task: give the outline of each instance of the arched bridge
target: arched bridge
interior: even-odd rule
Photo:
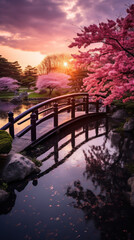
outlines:
[[[57,97],[44,101],[30,108],[24,112],[18,115],[15,119],[12,112],[8,112],[9,122],[0,129],[3,130],[8,130],[14,140],[13,141],[13,150],[19,152],[25,149],[29,144],[39,142],[45,134],[46,137],[52,135],[54,132],[59,130],[64,127],[68,127],[72,123],[79,121],[87,117],[102,115],[106,114],[107,111],[100,112],[100,105],[99,101],[90,101],[88,93],[77,93],[73,94],[70,94]],[[24,128],[16,134],[17,125],[24,125],[24,123],[27,123]]]

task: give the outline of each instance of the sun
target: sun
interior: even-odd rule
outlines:
[[[69,63],[65,62],[63,63],[64,67],[67,67],[69,65],[67,64]]]

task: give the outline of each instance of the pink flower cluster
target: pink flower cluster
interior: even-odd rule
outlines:
[[[53,72],[54,73],[45,74],[47,75],[42,75],[38,76],[36,84],[37,92],[40,92],[42,89],[47,88],[64,88],[68,87],[67,82],[68,84],[68,80],[70,76],[63,73],[59,73]]]
[[[83,81],[84,86],[86,86],[86,90],[88,91],[89,95],[99,94],[104,101],[104,104],[110,104],[116,99],[120,99],[124,102],[131,100],[134,100],[134,4],[132,4],[128,10],[127,8],[127,17],[118,19],[116,21],[110,20],[106,23],[101,22],[98,26],[94,24],[84,28],[81,32],[77,34],[77,38],[74,38],[74,41],[69,47],[77,46],[79,48],[83,47],[87,49],[90,46],[97,43],[100,46],[97,48],[89,49],[85,52],[79,51],[79,55],[72,55],[77,60],[76,63],[78,67],[84,67],[88,69],[89,75]]]
[[[8,77],[3,77],[1,78],[0,79],[0,91],[5,91],[9,92],[9,91],[13,92],[14,91],[19,87],[18,82],[18,81],[12,78]]]

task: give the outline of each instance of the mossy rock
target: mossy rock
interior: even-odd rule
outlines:
[[[8,154],[10,151],[12,147],[12,137],[9,135],[11,134],[9,134],[5,131],[4,130],[0,130],[0,154]]]

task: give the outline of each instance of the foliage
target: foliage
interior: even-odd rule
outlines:
[[[3,58],[0,54],[0,78],[3,77],[10,77],[14,79],[18,79],[16,80],[21,81],[22,75],[22,71],[21,67],[17,61],[13,62],[9,62],[6,58]]]
[[[9,99],[12,99],[14,96],[14,92],[1,92],[0,95],[0,99],[7,99],[5,100]]]
[[[71,76],[69,79],[69,84],[67,85],[71,86],[72,90],[74,90],[76,92],[80,92],[78,91],[82,90],[83,80],[86,76],[87,78],[88,71],[80,68],[77,69],[70,74]]]
[[[34,158],[32,160],[35,164],[35,165],[39,167],[42,166],[42,162]]]
[[[42,91],[46,89],[44,88],[48,88],[49,90],[49,96],[51,96],[52,92],[55,88],[66,88],[68,87],[67,82],[68,84],[68,80],[70,76],[63,73],[48,73],[50,74],[38,76],[36,84],[37,92],[41,92]]]
[[[0,189],[4,190],[5,191],[9,190],[8,189],[8,184],[4,182],[2,182],[1,186],[0,184]]]
[[[18,81],[15,79],[8,77],[4,77],[0,78],[0,91],[12,92],[16,90],[17,88],[18,90],[19,84],[18,86]]]
[[[37,77],[37,70],[36,68],[29,65],[25,68],[23,78],[21,82],[22,86],[25,86],[29,88],[35,86]]]
[[[87,153],[84,151],[86,166],[83,176],[89,181],[85,189],[83,184],[78,180],[74,181],[73,185],[68,186],[66,193],[67,196],[72,198],[71,206],[83,212],[84,217],[85,221],[91,223],[91,221],[95,223],[95,227],[99,230],[101,239],[107,239],[111,240],[120,239],[127,239],[126,233],[129,232],[132,239],[134,235],[133,226],[130,227],[133,216],[133,209],[129,207],[126,197],[126,193],[128,190],[128,186],[127,181],[130,175],[124,165],[126,158],[122,160],[123,154],[121,155],[123,148],[118,154],[118,151],[112,151],[108,149],[105,141],[103,144],[99,146],[91,145]],[[126,156],[128,153],[126,150]]]
[[[94,24],[84,28],[81,33],[78,33],[76,38],[74,38],[74,42],[69,46],[72,47],[76,46],[79,48],[83,47],[86,48],[90,46],[90,49],[85,52],[82,52],[78,55],[73,55],[77,60],[77,66],[82,66],[87,67],[88,70],[92,72],[88,77],[84,79],[84,84],[86,88],[90,95],[100,94],[104,100],[104,104],[110,104],[115,99],[120,99],[124,102],[127,102],[129,100],[134,100],[134,4],[132,4],[128,10],[127,8],[127,16],[124,18],[117,18],[116,21],[110,20],[106,23],[102,22],[98,26]],[[100,46],[91,48],[96,43]]]
[[[6,131],[2,130],[0,130],[0,154],[8,154],[10,151],[12,147],[12,138]]]
[[[68,64],[68,65],[72,64],[70,62],[71,56],[68,54],[59,54],[55,55],[50,55],[44,58],[43,60],[38,67],[38,70],[39,74],[44,75],[42,74],[47,74],[51,72],[62,72],[67,73],[67,69],[68,70],[64,65],[64,62],[67,62]],[[68,66],[69,69],[70,66]]]

